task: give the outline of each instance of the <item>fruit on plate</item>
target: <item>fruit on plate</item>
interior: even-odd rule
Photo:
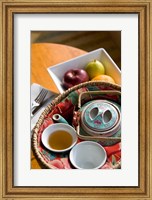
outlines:
[[[84,69],[80,69],[79,68],[75,69],[71,69],[67,71],[64,75],[63,80],[63,85],[65,88],[66,89],[67,89],[73,86],[84,82],[89,81],[89,77],[87,73]]]
[[[98,81],[98,80],[106,82],[113,83],[114,85],[115,82],[113,78],[111,76],[107,75],[99,75],[90,80],[93,81]]]
[[[105,68],[101,62],[97,60],[94,60],[90,62],[86,65],[85,69],[89,76],[90,80],[99,75],[105,74]]]

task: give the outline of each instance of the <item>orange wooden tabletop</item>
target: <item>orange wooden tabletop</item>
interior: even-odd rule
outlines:
[[[31,73],[32,71],[31,78],[31,83],[35,83],[39,84],[44,87],[54,92],[59,93],[59,92],[55,84],[52,80],[47,70],[48,67],[55,65],[81,55],[85,54],[86,52],[77,48],[76,48],[69,46],[57,44],[47,43],[36,43],[31,45]],[[41,163],[37,160],[32,151],[31,156],[31,168],[34,169],[41,169],[42,167]]]
[[[86,52],[77,48],[76,48],[69,46],[57,44],[47,43],[35,43],[37,44],[32,44],[31,51],[31,59],[32,71],[31,82],[33,83],[37,83],[50,90],[58,93],[58,88],[57,90],[56,86],[52,80],[47,70],[48,67],[55,65],[81,55],[85,54]]]

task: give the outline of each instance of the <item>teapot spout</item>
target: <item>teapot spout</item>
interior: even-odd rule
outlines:
[[[66,120],[66,119],[62,117],[62,116],[58,114],[54,114],[52,117],[53,120],[57,123],[62,123],[69,124]]]

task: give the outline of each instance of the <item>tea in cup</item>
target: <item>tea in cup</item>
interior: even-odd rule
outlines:
[[[69,150],[76,144],[77,140],[77,134],[74,128],[71,126],[67,124],[63,123],[56,123],[58,124],[53,124],[47,127],[42,134],[42,142],[45,147],[50,150],[54,152],[64,152]]]

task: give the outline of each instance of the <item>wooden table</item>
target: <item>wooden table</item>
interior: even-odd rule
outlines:
[[[47,73],[47,68],[49,67],[68,60],[78,56],[86,53],[85,51],[72,47],[64,45],[47,43],[35,43],[37,44],[32,44],[31,55],[32,74],[31,81],[33,83],[37,83],[48,89],[57,93],[58,93],[58,89],[57,89],[48,72]]]
[[[68,60],[81,55],[85,54],[86,52],[82,50],[72,47],[64,45],[47,43],[35,43],[37,44],[32,44],[31,49],[31,68],[32,72],[31,77],[31,83],[37,83],[50,90],[56,93],[60,93],[59,92],[56,86],[52,80],[48,72],[47,73],[47,68],[54,65]],[[38,169],[42,168],[42,167],[41,163],[37,160],[32,151],[31,160],[31,168],[34,169]]]

